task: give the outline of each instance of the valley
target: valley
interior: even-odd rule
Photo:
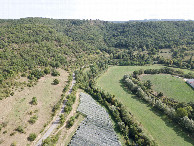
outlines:
[[[0,139],[0,145],[5,146],[32,146],[39,145],[43,146],[62,145],[125,145],[134,145],[185,146],[194,145],[193,141],[194,125],[194,91],[192,87],[183,80],[190,79],[194,79],[194,21],[140,21],[114,22],[88,19],[84,20],[72,19],[54,19],[34,17],[14,19],[0,19]],[[86,132],[88,128],[90,131]]]

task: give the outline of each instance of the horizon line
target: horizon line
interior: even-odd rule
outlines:
[[[48,19],[61,20],[98,20],[102,21],[117,22],[121,22],[136,21],[174,21],[172,20],[179,21],[194,21],[194,19],[182,19],[184,18],[177,19],[171,18],[173,19],[169,18],[165,18],[161,19],[160,18],[156,18],[152,19],[154,18],[146,19],[148,18],[142,19],[137,19],[121,20],[109,20],[93,19],[89,19],[91,18],[85,19],[80,19],[72,18],[68,19],[64,18],[59,18],[43,17],[23,17],[19,18],[0,18],[0,20],[17,20],[21,19],[34,18]]]

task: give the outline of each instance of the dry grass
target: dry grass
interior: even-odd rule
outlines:
[[[159,54],[154,56],[158,56],[163,57],[167,59],[171,59],[172,57],[171,49],[160,49],[159,53],[157,53]]]
[[[14,95],[14,96],[5,99],[0,102],[0,111],[4,111],[0,113],[0,123],[4,122],[8,122],[7,126],[1,130],[0,135],[1,138],[4,142],[0,145],[5,145],[5,146],[9,145],[13,142],[15,141],[18,145],[25,145],[28,143],[27,138],[28,137],[30,133],[34,133],[39,134],[40,130],[43,129],[45,123],[47,123],[51,118],[52,108],[55,103],[60,99],[62,92],[63,89],[66,83],[68,75],[68,73],[61,69],[57,70],[60,72],[61,76],[57,77],[51,77],[53,76],[49,75],[42,77],[34,87],[25,87],[23,91],[16,91]],[[15,127],[16,128],[21,125],[24,127],[25,134],[21,134],[17,132],[12,136],[9,135],[14,132]],[[38,119],[33,125],[29,124],[28,120],[34,115],[38,115]],[[31,105],[30,102],[34,96],[37,97],[38,103],[38,105]],[[53,85],[51,84],[55,78],[56,78],[61,82],[57,85]],[[6,129],[7,133],[3,135],[3,133]],[[26,79],[21,79],[24,80]],[[29,113],[31,112],[32,114]]]

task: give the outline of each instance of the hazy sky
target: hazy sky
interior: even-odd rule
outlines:
[[[14,19],[29,17],[43,17],[52,18],[73,19],[89,19],[112,20],[120,20],[143,19],[194,19],[194,0],[0,0],[0,19],[7,19],[16,18]]]

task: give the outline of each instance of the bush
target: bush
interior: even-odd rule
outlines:
[[[22,126],[18,126],[15,130],[19,132],[20,133],[25,133],[25,132]]]
[[[54,86],[55,85],[59,84],[59,80],[58,79],[54,79],[53,82]]]
[[[176,112],[177,117],[182,118],[186,116],[188,117],[188,113],[186,109],[181,107],[177,109]]]
[[[16,142],[14,142],[9,146],[16,146]]]
[[[32,118],[31,116],[29,121],[27,121],[31,124],[34,124],[38,118],[37,114],[36,116],[35,114]]]
[[[21,77],[26,77],[26,75],[27,74],[23,73],[22,72]]]
[[[42,146],[51,146],[55,145],[59,138],[58,133],[57,135],[48,137],[44,140],[43,139]]]
[[[13,132],[9,135],[11,136],[15,135],[16,132]]]
[[[14,92],[11,92],[10,95],[13,96],[14,94]]]
[[[28,138],[29,141],[34,141],[36,138],[37,137],[35,133],[31,133]]]
[[[44,71],[45,74],[50,74],[51,70],[50,72],[50,68],[45,68]]]
[[[30,80],[33,80],[34,78],[39,79],[44,76],[44,74],[41,70],[37,69],[34,70],[33,69],[28,77]]]
[[[7,126],[8,122],[6,121],[7,122],[2,122],[1,126],[2,124],[2,127],[6,128],[5,127]]]
[[[166,106],[164,110],[165,114],[167,114],[170,118],[174,119],[176,114],[175,109],[170,107]]]
[[[61,125],[64,124],[65,120],[65,118],[63,114],[61,114],[60,117],[60,123]]]
[[[188,129],[189,131],[193,133],[194,131],[194,121],[193,120],[188,118],[189,117],[184,116],[186,117],[181,118],[182,125]]]
[[[37,105],[38,103],[37,102],[37,98],[35,97],[33,97],[31,103],[33,105]]]
[[[57,70],[53,70],[51,74],[53,76],[60,76],[60,74]]]
[[[69,128],[73,126],[75,119],[75,117],[73,115],[68,122],[67,127]]]

